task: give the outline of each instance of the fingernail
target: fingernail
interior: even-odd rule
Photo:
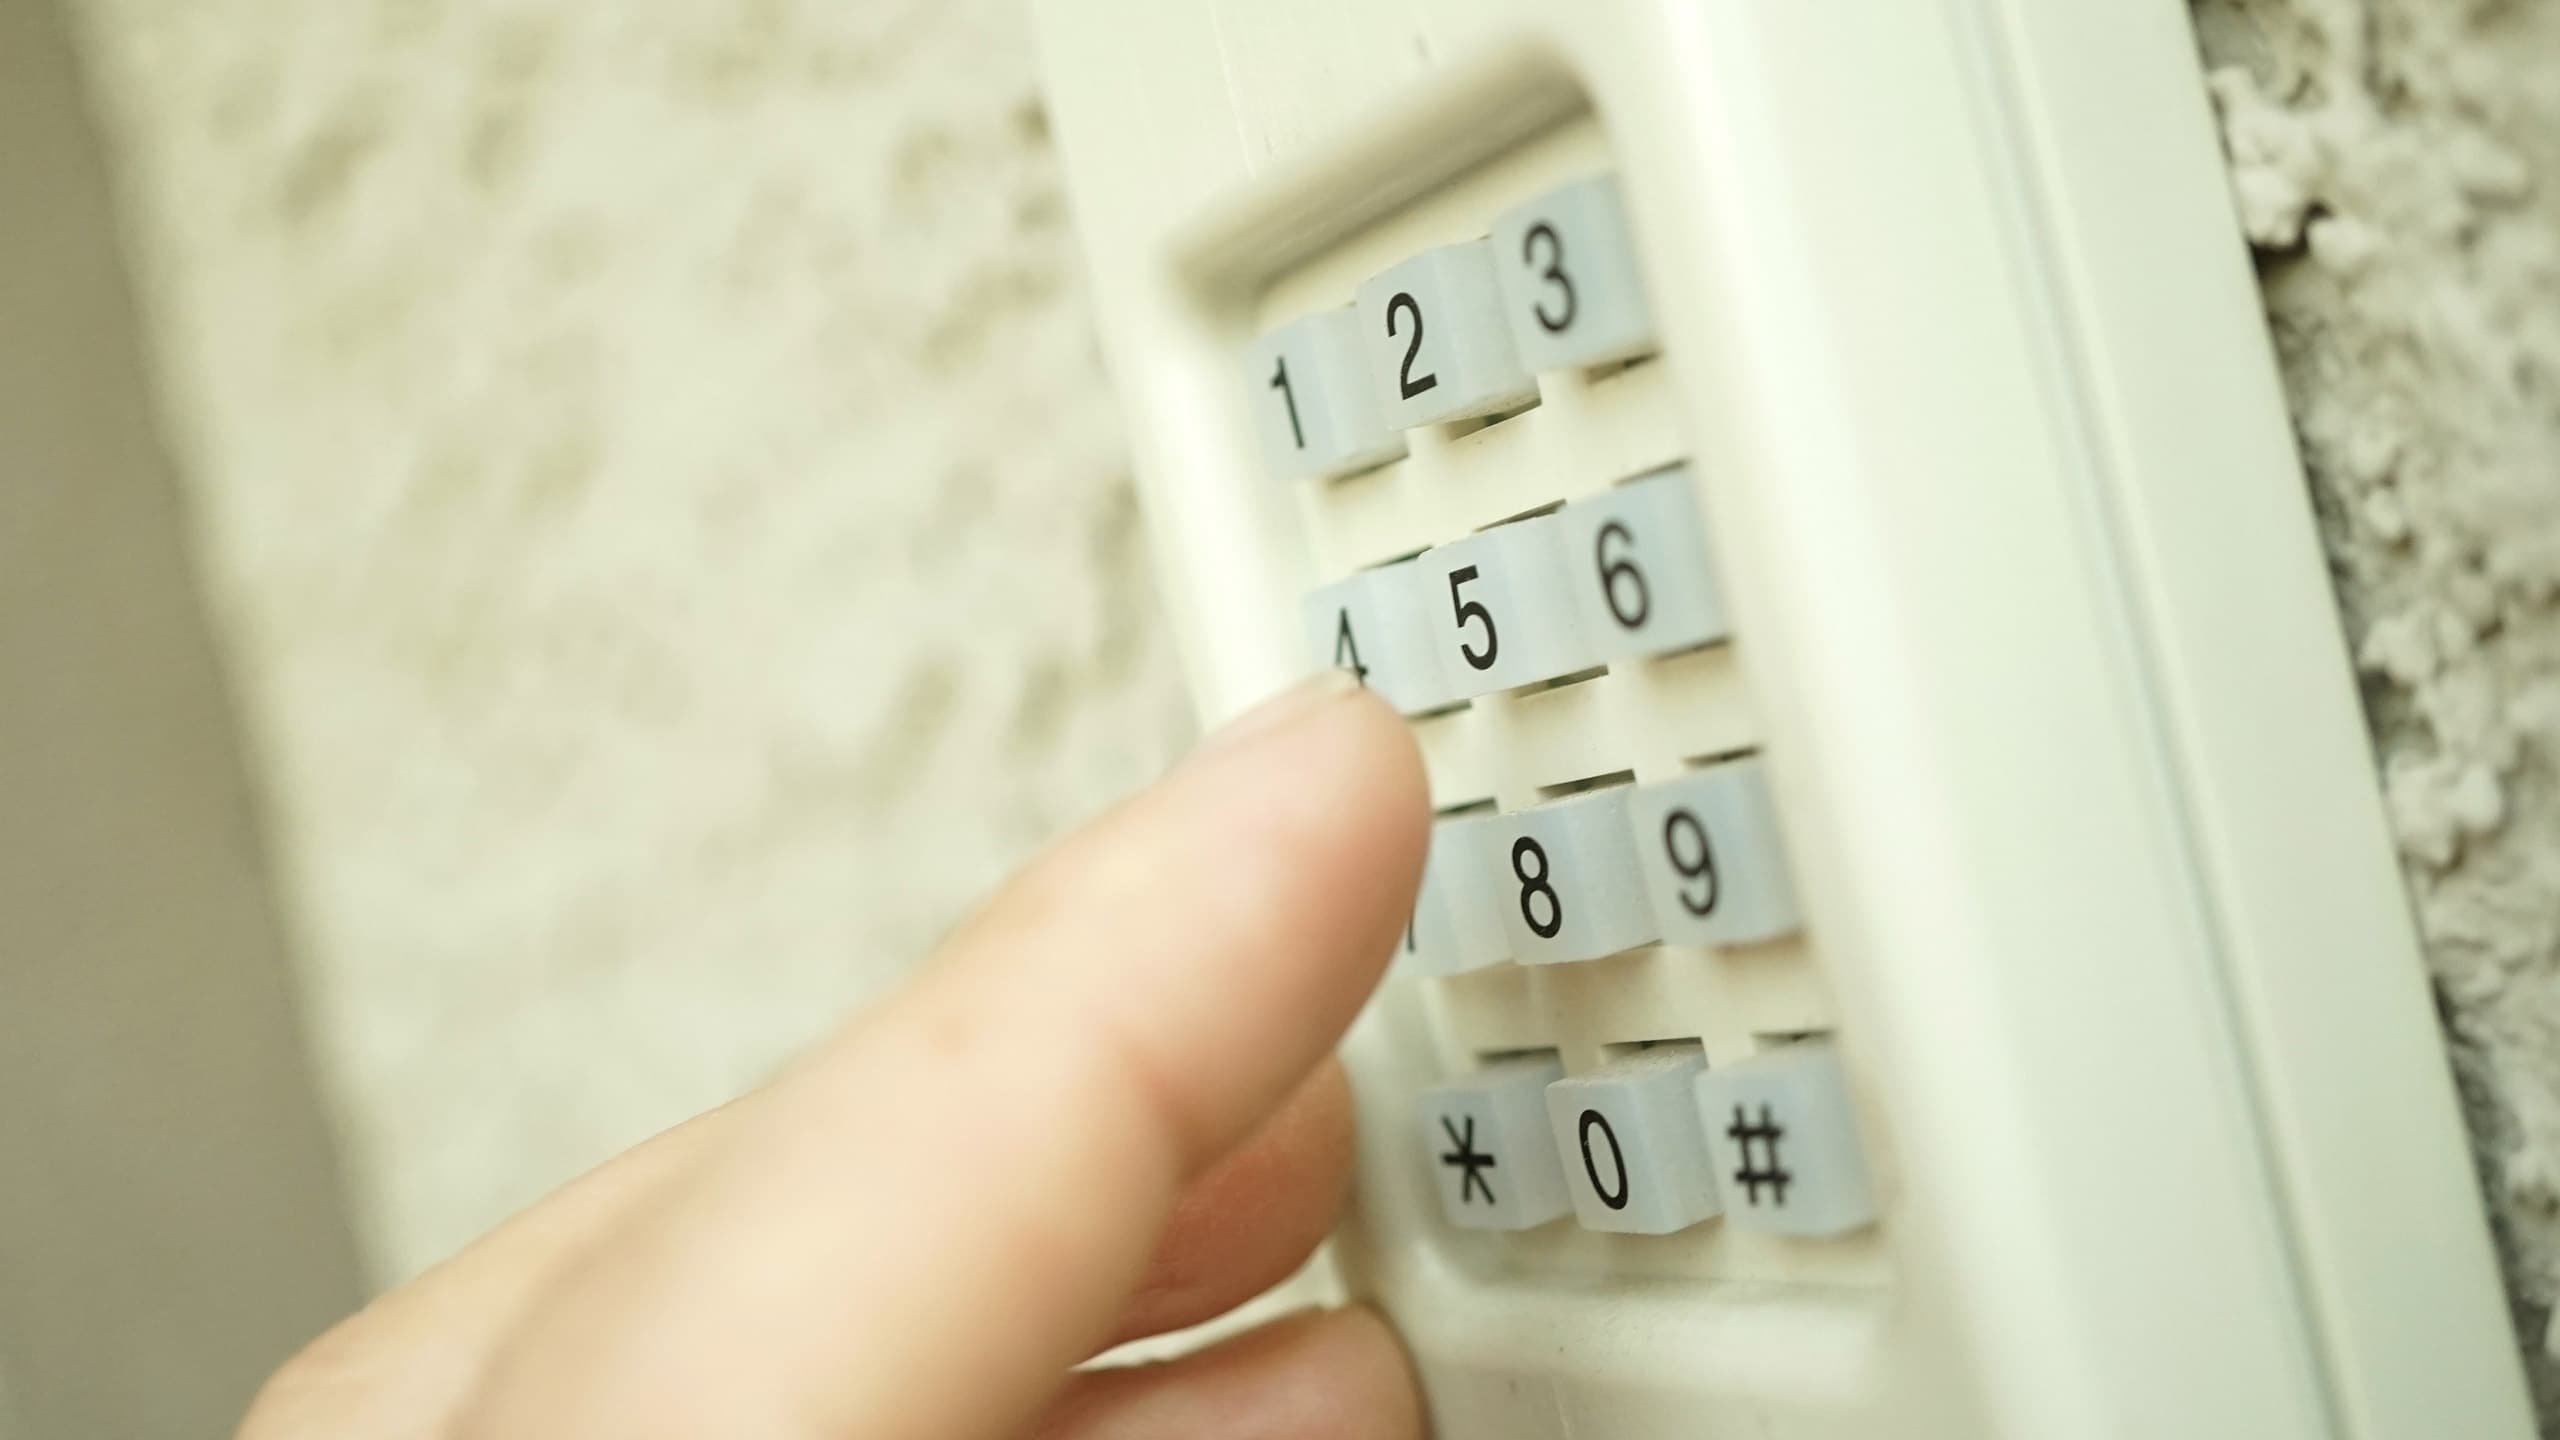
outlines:
[[[1253,737],[1280,729],[1330,702],[1344,697],[1360,688],[1358,679],[1345,669],[1327,669],[1297,683],[1240,714],[1211,734],[1200,748],[1204,751],[1226,748]]]

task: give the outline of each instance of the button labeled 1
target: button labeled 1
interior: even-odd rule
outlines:
[[[1627,809],[1632,788],[1622,784],[1496,817],[1491,831],[1502,917],[1512,954],[1523,963],[1554,963],[1595,959],[1656,941],[1659,937],[1639,874]]]
[[[1418,603],[1427,620],[1445,684],[1451,694],[1464,699],[1555,678],[1596,665],[1575,609],[1559,543],[1562,533],[1557,515],[1549,514],[1497,526],[1424,553],[1416,559]]]
[[[1258,338],[1247,348],[1245,372],[1267,469],[1281,478],[1332,477],[1374,467],[1406,453],[1402,434],[1387,424],[1372,386],[1353,308],[1346,306],[1309,315]]]
[[[1552,1057],[1530,1057],[1494,1063],[1466,1078],[1428,1089],[1421,1096],[1422,1131],[1445,1215],[1452,1224],[1469,1228],[1521,1231],[1565,1215],[1570,1206],[1546,1114],[1544,1088],[1563,1076],[1560,1063]]]
[[[1580,622],[1594,652],[1605,659],[1666,653],[1726,639],[1729,633],[1687,468],[1673,466],[1567,505],[1558,516]]]
[[[1429,597],[1419,588],[1425,583],[1412,561],[1361,572],[1310,593],[1304,603],[1303,620],[1308,652],[1316,665],[1346,669],[1400,712],[1410,715],[1445,707],[1455,701],[1436,653],[1436,637],[1420,607]]]
[[[1562,1079],[1546,1088],[1548,1110],[1578,1223],[1588,1230],[1666,1235],[1719,1213],[1714,1167],[1706,1148],[1693,1088],[1704,1059],[1695,1049],[1648,1052],[1599,1070]]]
[[[1509,959],[1509,945],[1497,906],[1501,903],[1492,857],[1494,815],[1479,814],[1443,818],[1434,823],[1423,877],[1396,965],[1406,974],[1437,976],[1468,972]]]
[[[1372,380],[1387,424],[1401,428],[1453,421],[1517,408],[1537,399],[1536,383],[1515,352],[1488,243],[1478,240],[1434,248],[1404,261],[1358,287],[1356,301],[1357,321],[1369,358]]]
[[[1600,174],[1560,187],[1506,214],[1493,225],[1491,238],[1517,349],[1530,370],[1541,371],[1591,367],[1637,357],[1657,349],[1654,326],[1636,264],[1631,234],[1615,178]]]
[[[1633,838],[1660,938],[1668,943],[1740,945],[1774,939],[1797,931],[1801,921],[1762,764],[1754,757],[1719,763],[1674,779],[1640,786],[1628,804]]]
[[[1875,1206],[1838,1059],[1826,1041],[1785,1046],[1732,1066],[1708,1069],[1695,1077],[1695,1090],[1729,1223],[1751,1229],[1805,1236],[1832,1236],[1860,1229],[1875,1219]]]

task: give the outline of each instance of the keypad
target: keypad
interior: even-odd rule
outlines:
[[[1746,758],[1719,763],[1677,778],[1641,787],[1630,801],[1629,812],[1652,912],[1662,940],[1682,944],[1742,945],[1793,934],[1800,920],[1779,837],[1775,813],[1760,761]]]
[[[1373,379],[1388,422],[1401,428],[1448,422],[1519,408],[1537,399],[1536,383],[1514,349],[1491,251],[1485,240],[1474,240],[1429,250],[1392,267],[1360,287],[1355,304]]]
[[[1331,305],[1284,315],[1240,357],[1267,474],[1298,486],[1322,582],[1302,602],[1307,663],[1347,669],[1416,724],[1442,806],[1390,983],[1421,1002],[1445,1080],[1420,1092],[1416,1162],[1428,1168],[1445,1220],[1515,1259],[1542,1256],[1574,1275],[1598,1261],[1640,1275],[1747,1274],[1781,1249],[1736,1234],[1826,1237],[1824,1265],[1872,1261],[1848,1236],[1874,1223],[1877,1208],[1830,1031],[1833,1009],[1810,954],[1752,701],[1706,508],[1721,480],[1688,457],[1655,355],[1661,337],[1616,177],[1589,173],[1484,207],[1476,233],[1433,219],[1427,237],[1381,267],[1293,287]],[[1600,1251],[1579,1230],[1616,1236]]]
[[[1421,1132],[1446,1217],[1454,1225],[1474,1229],[1521,1230],[1549,1223],[1572,1209],[1548,1118],[1544,1091],[1564,1074],[1554,1057],[1538,1056],[1497,1061],[1461,1079],[1425,1090],[1421,1104]]]
[[[1439,657],[1436,638],[1421,607],[1424,597],[1416,567],[1409,562],[1361,572],[1310,593],[1303,612],[1305,638],[1314,665],[1347,669],[1403,714],[1421,714],[1454,703],[1459,692],[1449,684]]]
[[[1516,350],[1533,372],[1593,367],[1640,357],[1656,349],[1655,329],[1635,259],[1632,237],[1614,176],[1598,175],[1562,186],[1508,212],[1493,223],[1491,238]]]
[[[1499,907],[1513,956],[1527,965],[1592,960],[1648,944],[1658,938],[1653,914],[1639,878],[1628,819],[1629,786],[1613,786],[1496,817],[1490,831],[1504,903]]]
[[[1556,1081],[1546,1089],[1548,1111],[1577,1221],[1585,1229],[1663,1235],[1686,1228],[1719,1213],[1720,1203],[1692,1086],[1705,1061],[1694,1048],[1647,1051],[1600,1069]]]
[[[1367,383],[1363,350],[1352,305],[1308,315],[1261,337],[1247,351],[1245,373],[1251,391],[1266,469],[1284,479],[1333,477],[1373,467],[1405,454],[1403,433],[1388,424],[1374,388]]]
[[[1839,1062],[1828,1043],[1810,1040],[1699,1074],[1695,1080],[1697,1099],[1728,1220],[1739,1227],[1800,1236],[1833,1236],[1860,1229],[1875,1218],[1874,1201]]]

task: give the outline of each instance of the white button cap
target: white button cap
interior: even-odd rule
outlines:
[[[1832,1236],[1859,1229],[1875,1220],[1875,1204],[1838,1060],[1826,1041],[1788,1045],[1733,1065],[1710,1068],[1695,1078],[1697,1100],[1729,1223],[1751,1229],[1806,1236]]]
[[[1498,907],[1513,956],[1523,963],[1553,963],[1596,959],[1657,940],[1657,928],[1639,875],[1627,810],[1632,787],[1618,785],[1496,817],[1491,830]]]
[[[1386,423],[1371,379],[1353,308],[1345,306],[1303,317],[1262,336],[1247,347],[1244,374],[1267,469],[1282,479],[1337,476],[1376,466],[1405,454],[1403,434]]]
[[[1561,521],[1551,513],[1498,526],[1433,549],[1414,560],[1417,596],[1449,694],[1469,698],[1563,676],[1599,664],[1579,621],[1560,547]]]
[[[1672,467],[1617,486],[1569,505],[1560,514],[1563,548],[1582,627],[1595,654],[1605,659],[1665,653],[1726,639],[1729,632],[1687,467]]]
[[[1397,962],[1400,972],[1428,977],[1462,973],[1499,963],[1509,958],[1509,942],[1497,907],[1501,902],[1492,855],[1492,828],[1497,818],[1489,813],[1442,818],[1434,824],[1422,880]]]
[[[1632,238],[1615,177],[1599,174],[1558,188],[1504,215],[1493,226],[1490,241],[1506,296],[1516,349],[1532,371],[1584,368],[1634,358],[1657,349],[1656,335],[1634,254]]]
[[[1534,380],[1515,352],[1490,249],[1483,239],[1429,249],[1402,262],[1359,286],[1356,299],[1357,321],[1378,402],[1389,426],[1402,428],[1446,422],[1518,408],[1538,398]]]
[[[1439,661],[1436,636],[1423,609],[1430,599],[1423,576],[1411,561],[1358,573],[1308,594],[1301,613],[1309,656],[1316,665],[1348,669],[1402,714],[1417,714],[1452,705],[1456,699]]]
[[[1494,1063],[1465,1078],[1426,1090],[1421,1097],[1422,1134],[1444,1210],[1450,1223],[1467,1228],[1521,1230],[1552,1221],[1571,1209],[1543,1101],[1545,1087],[1562,1076],[1561,1065],[1551,1057],[1532,1057]]]
[[[1721,1206],[1692,1088],[1704,1060],[1695,1049],[1668,1049],[1644,1053],[1604,1068],[1560,1080],[1546,1088],[1548,1109],[1577,1221],[1586,1229],[1660,1235],[1680,1230],[1716,1214]]]
[[[1796,932],[1801,920],[1762,764],[1755,757],[1722,762],[1676,778],[1639,787],[1628,805],[1633,837],[1660,938],[1668,943],[1740,945],[1768,940]]]

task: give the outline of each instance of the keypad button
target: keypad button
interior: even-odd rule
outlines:
[[[1669,780],[1638,787],[1628,806],[1633,838],[1660,938],[1668,943],[1738,945],[1769,940],[1795,932],[1802,924],[1763,767],[1755,757],[1722,762]]]
[[[1500,525],[1424,553],[1416,559],[1418,605],[1430,630],[1434,650],[1449,693],[1464,699],[1563,676],[1598,664],[1579,619],[1560,546],[1562,522],[1551,513]]]
[[[1596,959],[1657,940],[1657,927],[1640,878],[1627,809],[1632,787],[1617,785],[1499,816],[1491,829],[1498,907],[1513,956],[1523,963],[1555,963]]]
[[[1812,1041],[1779,1048],[1733,1065],[1708,1068],[1694,1079],[1697,1100],[1728,1223],[1752,1229],[1807,1236],[1830,1236],[1854,1231],[1873,1222],[1876,1212],[1866,1164],[1860,1148],[1841,1067],[1828,1042]]]
[[[1617,486],[1569,505],[1558,515],[1580,623],[1595,653],[1606,659],[1665,653],[1727,639],[1728,629],[1687,468],[1672,467]]]
[[[1600,1069],[1554,1082],[1546,1090],[1548,1111],[1578,1224],[1589,1230],[1666,1235],[1718,1214],[1720,1204],[1692,1087],[1704,1061],[1696,1050],[1650,1051]]]
[[[1631,232],[1615,177],[1601,174],[1565,185],[1507,213],[1494,224],[1490,238],[1518,352],[1531,371],[1585,368],[1634,358],[1657,349],[1655,330],[1635,258]]]
[[[1478,1229],[1523,1230],[1552,1221],[1571,1209],[1546,1112],[1544,1089],[1562,1076],[1561,1065],[1551,1057],[1529,1057],[1494,1063],[1467,1077],[1426,1090],[1421,1097],[1422,1134],[1445,1214],[1453,1225]]]
[[[1437,637],[1426,610],[1430,602],[1429,581],[1412,561],[1358,573],[1308,594],[1301,612],[1309,655],[1316,665],[1347,669],[1401,713],[1418,714],[1449,706],[1458,699],[1439,660]]]
[[[1357,289],[1356,314],[1375,389],[1388,425],[1403,428],[1453,421],[1523,407],[1537,398],[1536,383],[1515,352],[1491,252],[1485,240],[1475,240],[1424,251],[1371,279]]]
[[[1338,476],[1373,467],[1405,454],[1404,436],[1386,422],[1371,378],[1353,307],[1345,306],[1304,317],[1262,336],[1246,348],[1245,378],[1267,469],[1283,479]]]
[[[1511,951],[1497,906],[1502,902],[1492,855],[1494,815],[1480,814],[1444,818],[1435,822],[1415,908],[1396,961],[1401,973],[1438,977],[1470,971],[1506,961]]]

